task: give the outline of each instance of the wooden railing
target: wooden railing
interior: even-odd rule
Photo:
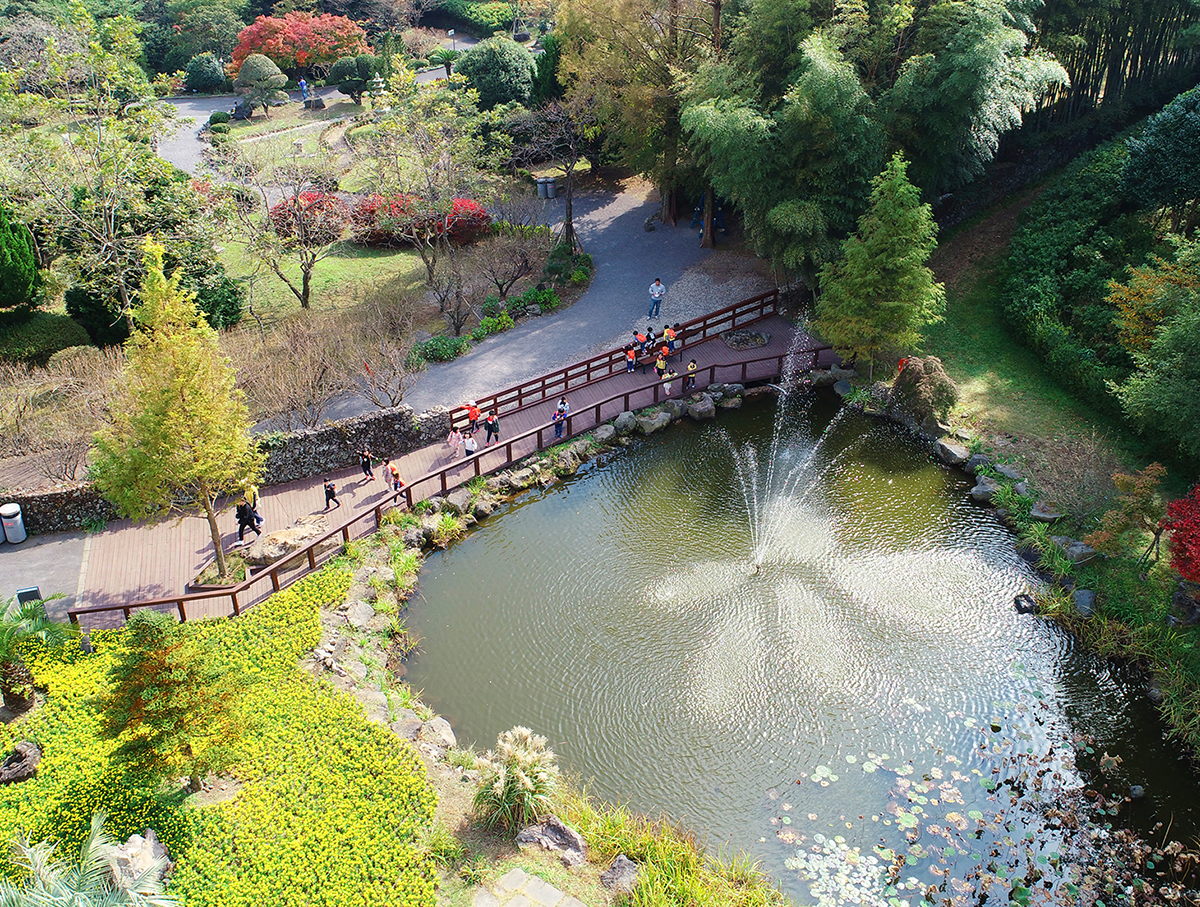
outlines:
[[[257,571],[241,583],[220,589],[116,605],[102,605],[68,610],[69,620],[79,626],[81,617],[122,615],[127,621],[135,610],[174,611],[181,621],[239,615],[245,610],[316,570],[351,540],[363,537],[380,528],[386,508],[382,503],[322,535],[283,561]],[[547,422],[495,446],[416,478],[402,492],[409,508],[432,494],[445,494],[473,478],[495,472],[527,456],[591,430],[620,413],[660,403],[666,395],[662,381],[656,379],[643,386],[612,395],[568,415],[561,438],[553,437],[553,423]],[[763,380],[784,374],[785,362],[793,355],[807,357],[803,363],[792,362],[796,373],[815,369],[821,353],[831,348],[823,346],[794,353],[783,353],[729,364],[705,366],[695,373],[697,385]],[[774,311],[774,294],[765,294],[692,322],[703,339],[768,316]],[[761,312],[768,303],[771,309],[750,319],[743,318],[748,306]],[[524,407],[534,405],[533,392],[527,388]],[[621,370],[625,369],[623,352],[617,349]],[[539,386],[539,381],[527,382],[525,388]],[[570,385],[575,390],[588,381]],[[547,397],[561,393],[552,389]],[[770,367],[755,367],[770,362]],[[560,372],[572,372],[573,366]]]
[[[475,403],[484,415],[494,408],[501,415],[506,415],[604,379],[626,370],[624,348],[617,348],[490,395],[476,399]],[[677,352],[690,345],[739,327],[746,326],[777,313],[778,291],[772,290],[682,324],[676,346]],[[452,426],[462,429],[468,425],[466,406],[458,406],[451,411]]]

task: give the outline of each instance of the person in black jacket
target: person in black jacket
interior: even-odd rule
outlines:
[[[243,500],[237,504],[236,512],[239,529],[238,541],[244,541],[244,533],[247,528],[252,529],[258,537],[261,534],[255,512],[247,501]]]

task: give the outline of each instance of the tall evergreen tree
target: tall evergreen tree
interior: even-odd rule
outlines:
[[[127,361],[111,406],[111,423],[97,433],[90,468],[97,487],[124,515],[139,520],[159,520],[174,514],[201,514],[207,517],[221,575],[227,574],[221,535],[217,522],[216,501],[218,494],[258,477],[264,459],[250,433],[251,423],[230,362],[219,352],[217,333],[203,320],[192,295],[180,289],[178,272],[169,279],[163,275],[162,246],[148,241],[145,256],[146,275],[142,285],[142,302],[137,314],[137,329],[126,344]]]
[[[30,311],[35,308],[41,295],[42,279],[37,266],[31,233],[23,224],[10,221],[6,210],[0,205],[0,309],[19,311]]]
[[[859,219],[857,232],[842,243],[843,258],[821,269],[821,290],[813,326],[840,354],[855,359],[866,359],[871,367],[880,356],[914,349],[920,343],[919,327],[940,320],[945,308],[944,286],[935,282],[926,262],[936,245],[936,227],[929,205],[920,203],[919,192],[907,179],[907,162],[897,153],[873,182],[868,211]]]

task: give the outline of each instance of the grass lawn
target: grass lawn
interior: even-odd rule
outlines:
[[[334,101],[327,100],[328,107],[317,110],[305,110],[300,103],[290,103],[281,107],[272,108],[269,116],[264,116],[260,107],[251,120],[236,120],[230,122],[232,136],[240,139],[251,136],[257,136],[292,129],[297,127],[319,122],[326,123],[351,117],[363,112],[365,108],[347,99]],[[335,92],[334,97],[342,97]]]
[[[408,278],[402,283],[403,289],[416,289],[423,281],[423,266],[418,255],[411,249],[375,249],[344,243],[331,255],[317,264],[313,272],[311,306],[313,310],[326,311],[350,306],[359,301],[361,291],[373,282],[382,283],[398,277]],[[300,308],[297,299],[275,274],[248,257],[243,246],[235,242],[228,242],[220,254],[221,259],[231,277],[238,279],[257,274],[253,281],[253,302],[256,312],[269,319]],[[299,285],[300,272],[297,264],[284,269],[292,281]]]

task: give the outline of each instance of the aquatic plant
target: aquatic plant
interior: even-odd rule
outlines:
[[[518,726],[499,734],[496,748],[479,757],[476,764],[480,777],[474,799],[474,805],[480,822],[487,828],[499,827],[514,832],[550,812],[551,798],[559,783],[559,771],[555,754],[546,744],[546,737],[534,734],[529,728]]]

